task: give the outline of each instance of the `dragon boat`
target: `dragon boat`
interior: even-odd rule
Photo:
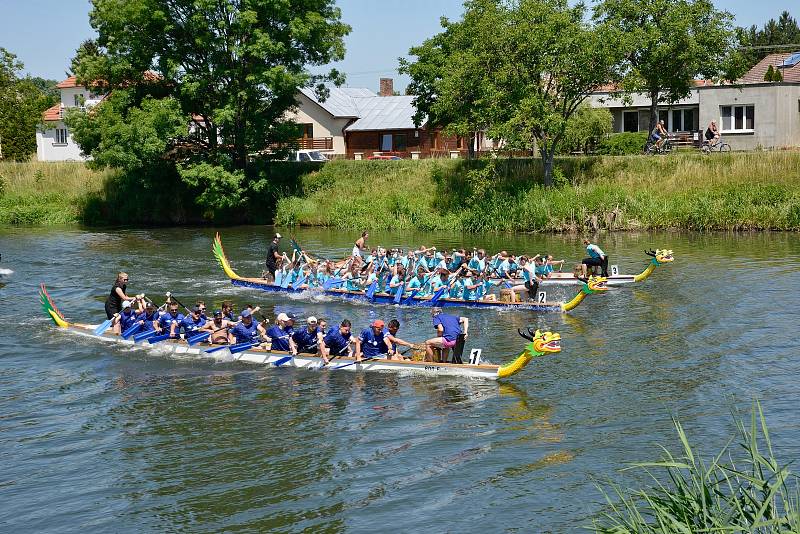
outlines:
[[[397,301],[393,294],[377,291],[371,295],[365,290],[356,291],[344,289],[301,288],[285,287],[271,283],[261,278],[241,277],[232,268],[222,246],[220,235],[218,233],[213,241],[212,250],[219,264],[233,285],[261,290],[266,292],[291,293],[315,292],[344,299],[363,301],[379,304],[393,304],[407,306],[467,307],[474,308],[505,309],[522,309],[543,312],[569,312],[578,306],[588,295],[607,292],[606,277],[591,277],[586,281],[581,281],[581,289],[569,302],[553,302],[530,300],[511,302],[500,300],[494,301],[468,300],[453,298],[436,298],[429,296],[415,296],[410,294]]]
[[[453,376],[496,380],[511,377],[526,367],[532,359],[561,351],[560,334],[528,329],[527,334],[518,329],[519,334],[529,342],[518,356],[505,365],[485,363],[439,363],[408,360],[366,359],[359,362],[351,357],[337,357],[325,365],[321,357],[311,354],[300,354],[293,356],[287,352],[270,350],[266,348],[252,347],[235,354],[235,360],[260,365],[279,367],[285,366],[316,370],[367,372],[394,372],[438,376]],[[125,339],[114,333],[95,334],[96,325],[69,322],[56,306],[43,283],[39,292],[42,310],[58,328],[64,331],[106,342],[130,346],[135,344],[134,340]],[[166,351],[173,354],[205,356],[207,350],[222,347],[202,343],[192,346],[182,339],[169,339],[152,346],[146,343],[138,345],[144,347],[158,347],[158,351]],[[227,346],[222,351],[232,354]]]
[[[652,257],[647,267],[640,273],[635,275],[612,274],[607,279],[606,285],[610,287],[621,286],[644,281],[651,276],[657,267],[670,263],[674,261],[673,251],[665,249],[648,250],[644,251],[646,255]],[[584,282],[576,277],[574,273],[566,272],[554,272],[547,278],[543,279],[540,283],[540,287],[554,286],[575,286],[582,285]],[[493,278],[493,281],[501,281],[501,279]],[[521,278],[518,283],[522,283]]]

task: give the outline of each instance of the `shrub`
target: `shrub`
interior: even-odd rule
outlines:
[[[635,133],[628,132],[622,133],[614,134],[603,140],[598,144],[597,153],[605,155],[630,155],[641,154],[648,137],[647,132],[637,132]]]

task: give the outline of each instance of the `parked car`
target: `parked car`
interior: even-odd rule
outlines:
[[[399,156],[393,155],[373,155],[366,158],[369,160],[399,160],[403,159]]]
[[[293,151],[289,152],[288,161],[299,162],[312,161],[316,161],[320,162],[329,161],[327,157],[319,150],[302,149],[302,150]]]

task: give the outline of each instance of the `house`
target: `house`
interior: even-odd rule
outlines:
[[[42,118],[43,127],[37,129],[36,135],[37,145],[37,160],[42,161],[81,161],[88,159],[81,154],[80,147],[75,143],[70,132],[63,121],[65,110],[69,108],[83,108],[92,106],[100,102],[103,97],[93,93],[86,88],[77,84],[75,76],[71,76],[56,86],[60,91],[61,97],[59,102],[44,112]]]
[[[734,84],[720,85],[698,80],[688,97],[670,105],[661,105],[658,110],[659,118],[664,120],[668,131],[699,137],[711,121],[716,121],[725,140],[736,150],[751,150],[759,148],[780,148],[800,146],[800,52],[771,54],[763,59]],[[589,96],[591,106],[608,108],[612,112],[614,132],[647,131],[649,124],[649,97],[641,94],[631,95],[632,102],[625,102],[613,96],[613,87],[605,87]],[[783,82],[765,82],[764,77],[770,65],[782,74]]]
[[[330,155],[352,159],[365,159],[373,155],[390,154],[413,159],[433,157],[464,157],[468,148],[465,140],[455,137],[444,136],[439,129],[428,128],[424,123],[418,129],[414,123],[415,108],[412,96],[400,96],[394,95],[392,78],[381,78],[379,95],[366,88],[343,88],[331,87],[329,96],[323,101],[317,98],[313,91],[304,88],[299,91],[297,111],[288,116],[302,127],[303,134],[297,143],[299,148],[318,149]],[[488,142],[479,136],[476,146],[477,150],[485,149]]]

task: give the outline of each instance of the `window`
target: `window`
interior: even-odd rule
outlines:
[[[380,142],[380,151],[384,152],[388,152],[392,151],[392,134],[382,134]]]
[[[675,110],[672,110],[672,120],[669,124],[669,131],[691,131],[695,129],[694,122],[695,113],[693,109],[679,109]]]
[[[398,134],[380,134],[380,152],[402,152],[407,150],[407,134],[403,133]]]
[[[754,131],[754,106],[750,105],[742,106],[720,106],[721,115],[722,131],[725,132],[750,131]]]
[[[659,121],[663,120],[665,125],[669,125],[669,111],[664,109],[658,111],[658,117]]]
[[[305,138],[309,138],[309,139],[314,137],[313,132],[313,124],[309,123],[306,123],[301,125],[303,129],[303,132],[302,137]]]
[[[627,112],[623,112],[623,132],[638,132],[639,130],[638,111]]]
[[[74,97],[74,105],[77,107],[83,106],[83,103],[84,99],[83,94],[75,94]]]
[[[55,144],[63,145],[67,144],[67,129],[55,129]]]

